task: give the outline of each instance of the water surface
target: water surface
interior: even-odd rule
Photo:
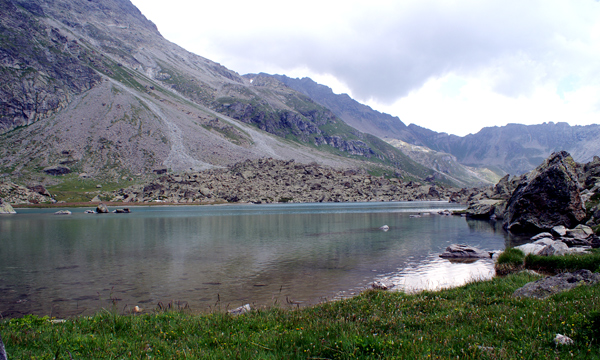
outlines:
[[[0,217],[0,312],[5,318],[30,313],[63,317],[79,314],[92,314],[115,303],[121,312],[135,305],[152,310],[160,303],[187,305],[194,311],[204,311],[214,307],[231,308],[248,303],[260,306],[314,303],[352,295],[374,280],[383,279],[394,282],[400,289],[415,290],[459,285],[473,278],[488,278],[492,276],[493,264],[490,260],[480,260],[472,264],[452,263],[437,256],[451,243],[465,243],[486,250],[501,250],[512,240],[500,227],[488,222],[468,221],[462,217],[433,215],[413,219],[410,215],[460,207],[446,202],[392,202],[384,203],[295,204],[151,207],[134,207],[132,214],[83,214],[84,209],[70,209],[74,215],[60,216],[52,214],[58,209],[18,209],[19,214]],[[391,228],[386,233],[378,229],[385,223]]]

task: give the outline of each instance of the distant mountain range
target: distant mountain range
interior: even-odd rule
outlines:
[[[375,110],[352,99],[346,94],[334,94],[329,87],[318,84],[309,78],[295,79],[282,75],[272,76],[288,86],[308,96],[316,102],[330,109],[338,116],[350,125],[361,131],[375,135],[384,139],[396,139],[406,143],[428,148],[435,151],[453,155],[459,163],[467,166],[488,168],[499,174],[506,173],[518,175],[532,170],[553,152],[563,150],[569,151],[577,162],[588,162],[596,155],[600,155],[600,125],[572,126],[564,122],[558,123],[544,123],[540,125],[530,125],[510,124],[505,126],[484,128],[477,133],[462,137],[437,132],[412,124],[407,126],[398,118]]]
[[[376,111],[309,79],[293,79],[280,75],[250,74],[242,76],[212,61],[191,53],[163,38],[156,27],[128,0],[46,0],[37,2],[26,0],[0,0],[0,175],[26,183],[68,181],[89,177],[111,181],[151,174],[164,168],[177,172],[228,166],[240,161],[265,157],[349,168],[365,168],[374,173],[400,176],[406,179],[462,186],[493,182],[505,173],[519,174],[533,168],[553,150],[569,150],[577,160],[584,161],[599,153],[599,126],[571,127],[566,124],[547,124],[530,127],[519,125],[485,129],[474,135],[458,137],[402,123],[399,119]]]

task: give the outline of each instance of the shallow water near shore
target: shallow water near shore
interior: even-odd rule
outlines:
[[[0,216],[0,314],[4,317],[17,317],[29,313],[62,317],[92,314],[104,308],[110,309],[115,303],[120,312],[136,306],[152,311],[159,303],[189,308],[193,311],[234,308],[247,303],[257,306],[299,306],[355,295],[376,279],[393,282],[397,289],[411,291],[457,286],[474,279],[493,277],[493,261],[484,259],[471,263],[452,263],[437,256],[451,243],[463,243],[491,251],[501,250],[516,241],[497,224],[451,216],[430,215],[414,218],[411,214],[435,212],[444,209],[461,209],[459,205],[442,202],[390,202],[386,203],[356,203],[135,207],[131,214],[84,214],[85,208],[72,208],[73,215],[54,215],[55,209],[18,209],[18,215]],[[391,228],[386,233],[378,228],[386,224]]]

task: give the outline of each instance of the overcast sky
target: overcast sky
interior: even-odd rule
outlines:
[[[164,37],[192,52],[217,62],[241,74],[262,72],[309,78],[333,88],[335,93],[345,93],[378,110],[397,116],[406,124],[413,123],[433,130],[460,135],[477,132],[483,127],[514,123],[537,124],[549,121],[565,121],[573,125],[600,123],[600,2],[593,0],[477,0],[443,1],[428,0],[376,1],[280,1],[255,0],[251,1],[131,0],[147,18],[155,23]]]

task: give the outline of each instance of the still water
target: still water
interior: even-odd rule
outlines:
[[[452,216],[429,215],[416,218],[409,215],[461,207],[443,202],[392,202],[384,203],[298,204],[150,207],[134,207],[131,214],[85,214],[82,208],[73,209],[70,216],[52,214],[59,209],[18,209],[18,214],[0,216],[0,316],[15,317],[30,313],[63,317],[81,314],[92,314],[115,303],[121,312],[136,306],[150,310],[155,309],[158,303],[190,307],[192,311],[233,308],[249,303],[255,306],[310,304],[353,295],[375,280],[393,281],[399,289],[411,291],[460,285],[473,278],[490,278],[493,273],[493,262],[486,259],[469,264],[449,262],[437,256],[451,243],[462,243],[488,250],[501,250],[513,240],[499,225]],[[378,229],[387,224],[391,230],[384,232]]]

